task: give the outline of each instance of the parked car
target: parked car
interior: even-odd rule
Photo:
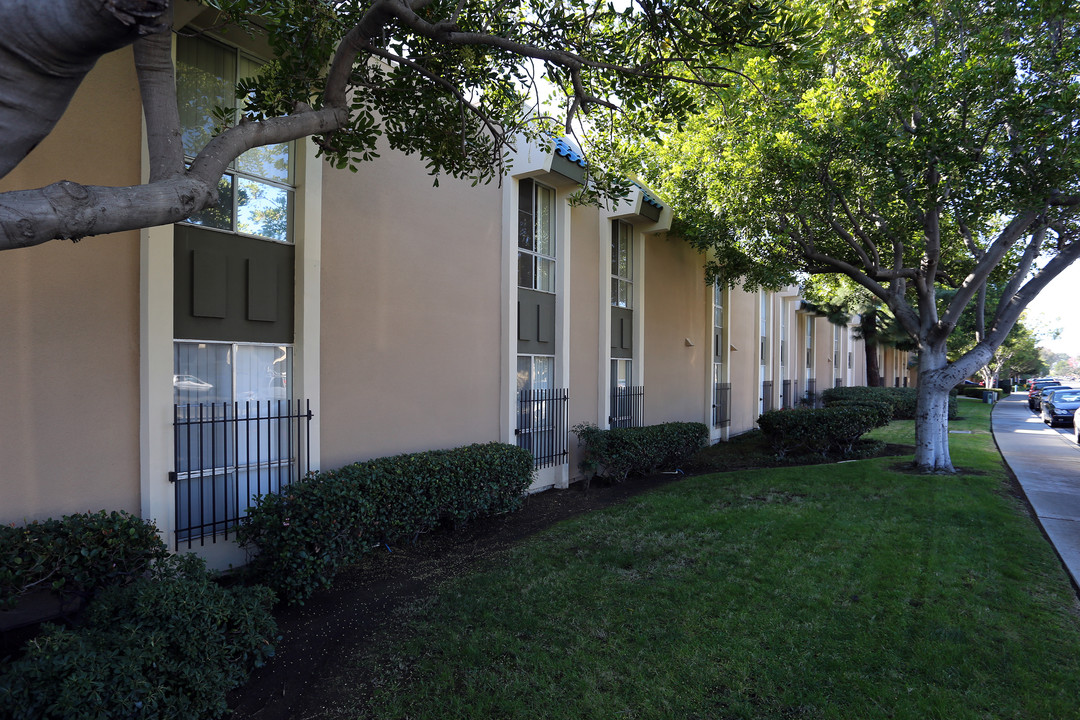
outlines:
[[[1042,406],[1049,395],[1059,390],[1074,389],[1070,386],[1060,384],[1058,385],[1050,385],[1046,386],[1034,396],[1035,406],[1035,411],[1041,413]]]
[[[1058,424],[1073,424],[1073,417],[1075,412],[1080,406],[1080,389],[1059,387],[1047,392],[1042,401],[1041,410],[1042,420],[1047,424],[1052,427]]]
[[[1049,380],[1041,379],[1032,382],[1029,389],[1028,396],[1028,403],[1031,410],[1036,412],[1040,411],[1041,395],[1042,390],[1049,386],[1061,386],[1060,382],[1056,380]]]

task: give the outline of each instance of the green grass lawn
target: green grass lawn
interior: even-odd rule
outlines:
[[[944,718],[1080,718],[1080,629],[1076,598],[1057,559],[1009,489],[988,428],[988,406],[964,401],[952,428],[974,432],[952,436],[953,460],[965,472],[955,477],[911,475],[896,469],[902,458],[887,458],[808,467],[744,471],[689,478],[609,510],[567,521],[493,561],[485,571],[449,583],[389,632],[384,645],[350,661],[357,681],[374,688],[370,697],[341,698],[354,716],[383,718],[676,719],[703,718]],[[877,433],[890,442],[914,442],[911,423],[897,423]]]

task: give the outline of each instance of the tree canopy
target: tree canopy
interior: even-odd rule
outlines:
[[[808,38],[809,25],[776,0],[636,0],[620,7],[598,0],[351,0],[202,0],[218,12],[214,25],[233,24],[264,35],[275,56],[257,77],[240,81],[237,95],[248,100],[240,113],[222,112],[217,134],[192,157],[184,158],[171,53],[174,9],[191,14],[192,0],[113,0],[109,2],[12,0],[0,4],[0,100],[0,176],[5,175],[50,131],[98,56],[133,44],[150,152],[150,183],[130,188],[89,187],[69,182],[5,193],[0,204],[0,249],[174,222],[217,203],[217,183],[230,162],[249,149],[313,135],[323,155],[337,167],[352,167],[373,156],[379,136],[393,149],[420,154],[433,174],[489,180],[499,175],[509,146],[521,132],[535,138],[598,125],[578,122],[585,113],[618,112],[643,136],[653,135],[654,118],[681,116],[698,101],[691,87],[718,89],[728,84],[723,60],[737,48],[753,48],[786,59]],[[535,118],[541,76],[563,108],[558,118]]]
[[[1068,1],[887,0],[860,15],[839,5],[821,5],[822,41],[814,60],[784,68],[765,54],[748,53],[730,98],[695,118],[652,154],[651,178],[671,199],[684,236],[711,253],[710,270],[726,281],[778,287],[805,274],[845,274],[884,303],[918,347],[920,360],[917,464],[928,470],[950,470],[944,393],[957,382],[986,365],[1030,300],[1079,254],[1077,210],[1080,204],[1080,8]],[[951,363],[946,359],[946,342],[968,305],[973,305],[978,342]],[[987,282],[1001,285],[1001,301],[986,303]],[[953,288],[951,300],[938,309],[937,289]]]

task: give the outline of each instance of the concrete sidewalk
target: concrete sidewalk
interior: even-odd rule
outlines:
[[[1071,427],[1065,434],[1049,428],[1028,408],[1026,391],[1013,394],[997,403],[991,415],[993,436],[1002,455],[1020,483],[1040,522],[1062,560],[1074,583],[1080,587],[1080,446],[1074,442]]]

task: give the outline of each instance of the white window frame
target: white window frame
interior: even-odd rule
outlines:
[[[611,279],[611,305],[618,308],[633,309],[634,275],[635,253],[634,226],[624,221],[616,219],[612,221],[614,231],[611,237],[611,264],[612,268]],[[625,274],[621,273],[620,260],[622,256],[626,258]]]
[[[521,195],[521,186],[525,183],[532,185],[531,204],[532,227],[530,228],[533,248],[523,247],[519,227],[517,242],[518,262],[517,287],[554,294],[558,287],[558,238],[556,221],[558,196],[556,190],[530,178],[519,179],[519,199]],[[531,284],[523,284],[520,269],[523,256],[531,259]],[[546,221],[547,229],[540,228],[541,217],[537,209],[540,205],[539,199],[542,194],[548,197]],[[540,287],[541,269],[545,263],[549,263],[550,271],[549,280],[546,287]],[[540,250],[538,239],[544,231],[549,238],[550,254]],[[519,221],[523,211],[519,205],[518,209]]]
[[[288,168],[285,174],[292,182],[261,176],[241,169],[237,166],[241,158],[234,159],[222,176],[222,180],[227,178],[231,189],[231,200],[229,228],[224,228],[186,219],[181,223],[207,230],[285,244],[294,244],[297,194],[295,183],[297,164],[298,142],[283,143],[289,146]],[[287,214],[285,237],[281,238],[238,230],[240,207],[240,197],[239,184],[243,180],[279,190],[286,192]],[[256,64],[263,65],[268,62],[236,46],[204,35],[193,38],[182,38],[186,41],[202,42],[211,44],[230,52],[235,59],[235,72],[237,80],[240,81],[240,64],[242,58]],[[238,99],[236,111],[238,118],[243,110],[243,102]],[[189,163],[195,158],[185,153],[185,161]]]

